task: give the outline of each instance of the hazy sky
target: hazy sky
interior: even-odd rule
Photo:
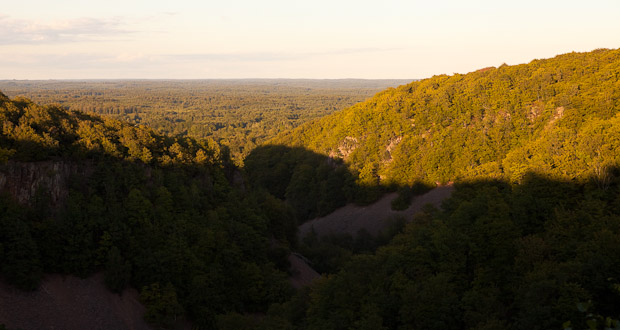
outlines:
[[[147,78],[423,78],[438,74],[466,73],[487,66],[526,63],[536,58],[545,58],[568,52],[620,47],[620,0],[558,1],[534,0],[505,1],[497,0],[442,1],[394,0],[304,0],[112,0],[98,1],[76,0],[16,0],[4,2],[0,8],[0,79]]]

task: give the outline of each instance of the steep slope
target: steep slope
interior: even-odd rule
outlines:
[[[572,53],[545,60],[535,60],[528,64],[488,68],[467,74],[441,75],[384,91],[369,100],[281,135],[270,141],[273,145],[301,146],[330,157],[343,159],[358,176],[359,183],[369,185],[376,183],[406,185],[419,181],[430,183],[489,176],[507,178],[513,182],[519,181],[528,170],[568,179],[578,179],[594,174],[604,179],[604,167],[618,161],[618,154],[613,152],[618,146],[620,95],[620,50],[600,50],[586,53]]]

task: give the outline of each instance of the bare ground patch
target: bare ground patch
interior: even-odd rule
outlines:
[[[296,253],[290,253],[288,259],[291,266],[292,274],[289,279],[293,287],[297,289],[307,286],[311,284],[313,280],[320,277],[320,274],[315,271],[308,263],[306,259],[302,256]]]
[[[338,209],[327,216],[314,219],[299,226],[298,236],[302,238],[313,230],[319,236],[344,233],[354,236],[363,228],[372,235],[376,236],[389,226],[392,220],[398,217],[403,218],[407,221],[411,221],[416,213],[420,212],[427,203],[439,208],[442,201],[449,197],[455,188],[451,185],[437,187],[422,195],[414,197],[410,206],[402,211],[393,211],[390,203],[397,197],[397,193],[392,193],[385,196],[378,201],[368,206],[358,206],[354,204],[350,204]],[[288,279],[295,288],[299,288],[310,285],[312,281],[320,276],[308,263],[303,256],[292,252],[288,257],[291,265],[292,276]]]
[[[354,204],[349,204],[333,212],[326,216],[314,219],[303,224],[299,228],[299,237],[303,238],[313,230],[319,236],[323,236],[331,234],[347,233],[354,236],[362,229],[364,229],[373,235],[377,235],[390,224],[390,220],[400,216],[409,222],[415,214],[421,211],[424,205],[429,204],[439,207],[442,201],[449,197],[455,188],[451,185],[447,185],[437,187],[422,195],[414,197],[412,203],[406,210],[400,211],[395,211],[391,209],[391,201],[397,197],[397,193],[391,193],[386,195],[375,203],[365,206],[358,206]]]
[[[105,288],[103,281],[103,274],[99,273],[86,279],[81,279],[74,276],[52,275],[46,276],[37,290],[30,292],[24,292],[0,281],[0,324],[4,324],[10,329],[59,329],[74,330],[91,329],[148,330],[153,329],[142,319],[146,309],[138,300],[138,292],[134,289],[127,289],[120,295],[112,293]]]

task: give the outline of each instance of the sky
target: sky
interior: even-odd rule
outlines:
[[[620,47],[620,0],[561,1],[533,0],[505,1],[457,0],[354,0],[112,0],[98,1],[76,0],[13,0],[4,2],[0,8],[0,79],[203,79],[226,78],[311,78],[422,79],[438,74],[468,73],[483,67],[518,64],[569,52]]]

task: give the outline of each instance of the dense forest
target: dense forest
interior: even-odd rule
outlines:
[[[39,104],[58,104],[71,110],[107,115],[134,124],[144,124],[163,134],[178,136],[187,136],[199,139],[210,138],[229,149],[233,158],[239,162],[256,146],[277,134],[306,122],[343,109],[368,98],[386,88],[408,83],[404,80],[306,80],[272,79],[245,79],[241,80],[134,80],[119,81],[115,80],[62,81],[0,81],[0,90],[10,97],[24,96]]]
[[[265,312],[270,303],[281,302],[290,297],[292,289],[287,281],[287,250],[295,238],[294,218],[287,206],[266,194],[250,193],[243,195],[229,183],[238,172],[217,146],[185,137],[170,137],[159,135],[149,128],[54,106],[40,106],[21,98],[10,100],[0,93],[0,115],[2,126],[0,145],[2,184],[11,188],[11,181],[17,190],[6,189],[0,200],[0,272],[11,283],[23,289],[35,289],[43,273],[75,274],[84,277],[103,269],[107,286],[117,293],[129,285],[139,289],[141,299],[147,307],[146,318],[155,325],[170,327],[179,316],[186,315],[200,328],[214,328],[217,315],[228,312],[251,313]],[[11,192],[39,183],[20,201]],[[33,179],[52,177],[49,181]]]
[[[322,280],[278,311],[306,329],[563,329],[609,329],[618,327],[620,299],[619,263],[620,257],[620,182],[615,169],[613,182],[605,191],[593,183],[584,185],[527,174],[521,184],[516,185],[500,180],[478,180],[457,184],[457,191],[441,211],[431,208],[418,215],[390,243],[373,254],[359,254],[347,260],[337,273]]]
[[[489,68],[463,75],[437,76],[387,90],[366,101],[282,133],[248,152],[242,169],[235,166],[228,152],[215,141],[182,136],[165,136],[148,127],[55,106],[39,106],[24,98],[1,97],[0,173],[20,173],[27,164],[68,163],[66,194],[38,188],[25,202],[7,192],[1,202],[0,272],[8,281],[24,289],[35,288],[43,271],[84,275],[104,270],[107,286],[116,292],[129,285],[137,288],[148,309],[147,318],[159,327],[172,327],[177,315],[185,315],[201,329],[620,329],[620,50],[598,50],[587,53],[573,53],[520,65]],[[457,189],[441,208],[426,207],[412,219],[404,219],[379,236],[348,235],[297,237],[297,225],[349,203],[369,204],[387,191],[399,191],[401,197],[393,207],[405,207],[414,196],[450,181]],[[294,291],[286,280],[290,271],[285,257],[292,251],[301,251],[324,276],[308,286]]]

